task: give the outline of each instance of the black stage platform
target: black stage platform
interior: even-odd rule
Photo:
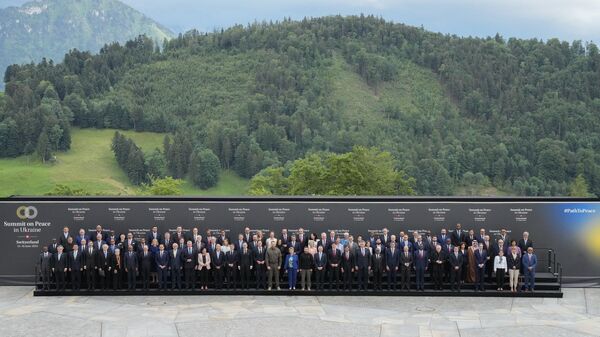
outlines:
[[[232,296],[431,296],[462,297],[526,297],[549,298],[562,298],[564,294],[560,291],[552,290],[537,290],[533,292],[522,292],[512,293],[507,290],[502,291],[490,290],[476,292],[471,289],[466,289],[459,292],[453,292],[449,290],[436,291],[429,289],[423,291],[409,290],[411,291],[387,290],[376,291],[372,290],[362,291],[354,290],[350,291],[322,290],[313,290],[309,291],[295,290],[222,290],[211,289],[207,290],[161,290],[152,289],[150,290],[137,290],[133,291],[129,290],[101,290],[89,291],[85,290],[77,291],[67,290],[63,291],[47,290],[49,291],[34,290],[34,296],[169,296],[204,295],[213,296],[217,295]]]
[[[146,296],[196,295],[255,296],[372,296],[438,296],[461,297],[515,297],[562,298],[561,284],[559,278],[555,274],[538,272],[536,276],[536,290],[532,292],[522,292],[512,293],[508,290],[497,291],[494,283],[485,283],[486,291],[474,291],[474,285],[469,283],[462,284],[460,292],[452,292],[447,284],[444,290],[433,290],[433,282],[426,276],[425,291],[418,291],[414,289],[414,274],[412,277],[411,290],[387,290],[387,283],[383,282],[383,290],[373,290],[370,283],[371,289],[364,291],[357,290],[355,284],[353,290],[349,291],[341,290],[315,290],[313,285],[313,291],[287,290],[287,282],[280,282],[281,290],[274,290],[250,289],[246,290],[238,289],[226,289],[227,283],[223,289],[193,290],[161,290],[154,288],[147,290],[138,289],[134,290],[95,290],[91,291],[85,290],[75,291],[68,289],[63,291],[49,290],[41,290],[39,283],[34,291],[34,296],[137,296],[141,295]],[[505,288],[509,288],[507,282]]]

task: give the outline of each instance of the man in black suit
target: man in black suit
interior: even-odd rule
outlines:
[[[337,247],[337,243],[333,242],[329,251],[327,258],[329,270],[329,289],[333,291],[334,284],[335,282],[335,289],[338,290],[340,289],[339,285],[340,277],[340,267],[342,256],[339,251]]]
[[[149,232],[146,238],[146,242],[150,245],[155,238],[158,242],[160,239],[160,235],[158,231],[158,227],[157,226],[153,226],[150,233]]]
[[[181,251],[177,243],[173,243],[173,248],[169,255],[170,255],[170,262],[169,266],[171,274],[171,287],[173,290],[177,287],[180,291],[182,289],[181,276],[182,268],[183,270],[182,263],[182,256]]]
[[[52,242],[47,248],[48,248],[48,252],[54,255],[57,253],[57,249],[59,244],[57,243],[57,239],[53,237]]]
[[[353,273],[355,269],[355,256],[350,250],[350,248],[347,244],[344,248],[344,252],[341,258],[341,271],[343,275],[343,286],[344,290],[348,290],[348,291],[352,290]]]
[[[79,250],[79,245],[73,245],[73,251],[69,253],[69,258],[68,262],[71,279],[71,285],[73,290],[80,290],[81,286],[81,274],[83,270],[83,254]]]
[[[521,254],[524,255],[528,250],[528,248],[533,247],[533,241],[529,239],[529,234],[528,232],[524,232],[523,234],[523,238],[519,240],[518,245],[521,251]]]
[[[364,240],[359,242],[359,248],[356,253],[355,264],[358,276],[358,290],[368,290],[368,284],[369,272],[371,268],[371,254],[369,250],[365,246]]]
[[[453,253],[448,256],[448,258],[451,270],[450,271],[450,276],[451,290],[460,292],[461,278],[462,269],[463,263],[463,255],[459,251],[459,247],[454,245],[453,249]]]
[[[195,290],[196,277],[195,276],[197,264],[197,251],[194,250],[193,243],[191,240],[187,240],[186,247],[182,252],[182,258],[184,262],[184,273],[185,279],[186,289],[190,289]]]
[[[91,240],[87,243],[87,247],[82,251],[83,259],[83,263],[84,273],[86,281],[87,290],[94,290],[96,281],[97,267],[96,263],[97,261],[96,252],[97,252],[94,248],[94,244]],[[86,240],[82,240],[83,243]]]
[[[229,250],[225,253],[225,257],[227,276],[227,289],[234,289],[236,286],[236,279],[238,267],[239,259],[239,255],[237,251],[235,251],[235,246],[232,242],[229,246]]]
[[[138,254],[134,251],[134,247],[131,243],[127,248],[128,250],[125,255],[124,260],[124,268],[126,275],[127,273],[128,290],[135,290],[136,286],[136,275],[138,272]]]
[[[68,256],[63,251],[63,246],[59,245],[57,248],[57,252],[54,256],[52,270],[55,276],[56,288],[57,291],[65,290],[65,275],[67,271],[68,267]]]
[[[385,267],[385,259],[380,247],[376,247],[373,255],[372,253],[371,264],[371,269],[373,273],[373,280],[374,290],[382,290],[382,279],[383,271]],[[367,276],[368,278],[368,273]]]
[[[400,252],[396,246],[396,242],[392,241],[388,250],[385,257],[385,268],[387,272],[387,276],[388,290],[396,290],[397,286],[397,273],[399,269],[400,261]]]
[[[325,246],[321,245],[317,248],[318,252],[314,254],[315,267],[315,276],[316,286],[317,290],[323,290],[325,281],[325,277],[327,268],[327,256],[324,252]]]
[[[239,260],[238,269],[240,272],[241,289],[248,289],[250,282],[250,277],[253,267],[254,262],[254,258],[252,252],[248,247],[248,243],[244,242],[241,249],[238,253],[239,253]]]
[[[71,235],[69,231],[69,227],[65,226],[64,228],[63,226],[63,232],[62,232],[60,237],[59,238],[59,245],[61,245],[64,247],[62,248],[67,247],[68,242],[68,238],[72,236]]]
[[[170,257],[169,253],[165,249],[164,244],[159,244],[159,251],[156,253],[155,258],[156,267],[158,276],[159,286],[160,289],[167,289],[167,280],[170,261],[169,262]]]
[[[300,246],[298,250],[295,249],[295,253],[298,254],[299,254],[307,244],[308,242],[308,235],[305,234],[303,228],[299,228],[298,231],[296,238],[297,238],[297,242],[298,242]]]
[[[410,290],[410,275],[411,269],[413,262],[413,256],[408,245],[405,245],[402,253],[400,256],[400,261],[401,283],[401,290]]]
[[[153,262],[154,264],[154,259],[150,251],[148,246],[146,245],[143,249],[139,256],[140,260],[141,277],[142,285],[143,290],[149,290],[149,280]]]
[[[95,241],[106,241],[107,236],[103,230],[102,226],[101,225],[97,225],[96,228],[96,230],[89,236],[90,240]],[[97,249],[100,251],[101,249],[101,247]]]
[[[265,262],[266,251],[262,245],[262,241],[258,240],[257,239],[256,243],[253,253],[256,271],[256,289],[266,289],[266,260]]]
[[[225,264],[226,266],[225,259],[225,254],[221,250],[221,245],[217,243],[215,251],[211,256],[211,260],[213,272],[213,277],[215,284],[215,289],[222,289],[223,284],[224,270]]]
[[[53,261],[52,253],[48,252],[48,247],[44,246],[40,255],[39,260],[39,269],[42,279],[42,290],[49,290],[50,284],[50,277],[52,269],[52,265]]]
[[[183,231],[183,230],[182,226],[178,226],[176,227],[176,231],[172,236],[172,240],[171,238],[172,243],[180,243],[183,238],[184,242],[187,241],[187,237]],[[181,246],[180,248],[182,249],[185,247]]]
[[[460,246],[460,243],[463,242],[463,235],[465,234],[461,224],[459,223],[457,223],[455,229],[451,234],[452,244],[455,246]]]
[[[218,237],[216,242],[222,246],[226,241],[229,242],[230,242],[229,238],[226,236],[226,232],[225,230],[221,230],[219,237]]]

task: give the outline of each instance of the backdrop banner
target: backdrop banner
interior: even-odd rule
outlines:
[[[274,231],[279,238],[282,229],[286,228],[293,234],[300,226],[308,233],[334,230],[340,235],[347,231],[365,237],[378,233],[386,226],[396,236],[400,231],[438,234],[443,227],[453,231],[457,222],[465,229],[474,229],[477,235],[482,227],[493,237],[499,234],[500,228],[507,228],[510,239],[521,240],[523,231],[528,231],[542,261],[547,261],[546,251],[540,248],[553,248],[564,269],[563,282],[573,286],[596,286],[600,284],[600,201],[584,199],[526,199],[414,198],[410,199],[388,198],[333,198],[285,197],[263,198],[240,197],[232,198],[103,198],[99,197],[63,198],[20,197],[0,199],[0,216],[2,223],[0,242],[0,284],[32,284],[34,269],[42,246],[48,245],[53,238],[58,238],[64,226],[68,226],[73,237],[82,227],[90,234],[98,224],[118,234],[132,232],[135,237],[145,237],[153,225],[159,226],[159,232],[174,231],[177,226],[182,226],[187,233],[196,226],[203,237],[208,229],[215,231],[225,230],[233,240],[248,226],[251,230]],[[542,265],[538,270],[547,270]]]

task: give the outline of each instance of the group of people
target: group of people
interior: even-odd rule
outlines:
[[[519,241],[510,239],[507,229],[503,229],[492,237],[482,228],[477,234],[472,230],[463,230],[460,223],[452,230],[442,229],[438,235],[426,235],[418,232],[391,234],[386,227],[379,233],[370,237],[354,236],[350,233],[323,232],[318,236],[314,233],[306,233],[301,227],[291,235],[285,228],[278,235],[273,231],[267,234],[247,228],[235,238],[229,238],[225,230],[215,235],[209,229],[203,237],[195,227],[189,232],[178,226],[175,232],[160,233],[155,225],[145,237],[137,239],[130,233],[117,235],[112,231],[105,231],[99,224],[91,234],[82,228],[75,235],[65,226],[59,237],[43,248],[37,262],[42,290],[65,290],[68,283],[73,290],[118,289],[201,289],[281,289],[280,281],[287,279],[287,288],[305,290],[383,290],[384,284],[388,290],[410,290],[414,286],[419,291],[425,291],[425,273],[430,275],[435,290],[442,290],[447,287],[453,291],[460,291],[463,284],[473,283],[476,291],[486,291],[486,284],[495,283],[497,292],[505,290],[505,280],[508,273],[510,291],[534,291],[537,260],[529,234],[525,231]],[[519,275],[523,275],[523,285],[519,286]]]

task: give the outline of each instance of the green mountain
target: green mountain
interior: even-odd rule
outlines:
[[[19,7],[10,7],[0,10],[0,69],[4,70],[9,64],[19,64],[32,62],[38,62],[44,57],[48,59],[61,60],[70,49],[88,50],[96,52],[105,44],[115,41],[124,42],[141,34],[145,34],[151,38],[160,41],[173,35],[170,31],[128,6],[119,1],[113,0],[41,0],[26,3]]]
[[[594,194],[600,195],[600,54],[593,43],[508,39],[502,37],[468,38],[440,34],[367,16],[329,17],[238,26],[206,35],[191,31],[167,42],[163,50],[157,50],[151,39],[138,38],[123,45],[111,44],[96,55],[77,51],[69,53],[62,63],[13,66],[7,70],[4,111],[0,116],[0,157],[36,154],[43,159],[70,148],[70,126],[85,128],[109,128],[170,133],[161,152],[153,154],[153,160],[162,155],[166,173],[176,177],[188,177],[195,153],[209,149],[218,157],[221,167],[248,179],[270,165],[280,166],[317,151],[348,152],[357,144],[391,152],[397,168],[416,180],[415,192],[425,195],[469,194],[567,195],[578,176]]]

